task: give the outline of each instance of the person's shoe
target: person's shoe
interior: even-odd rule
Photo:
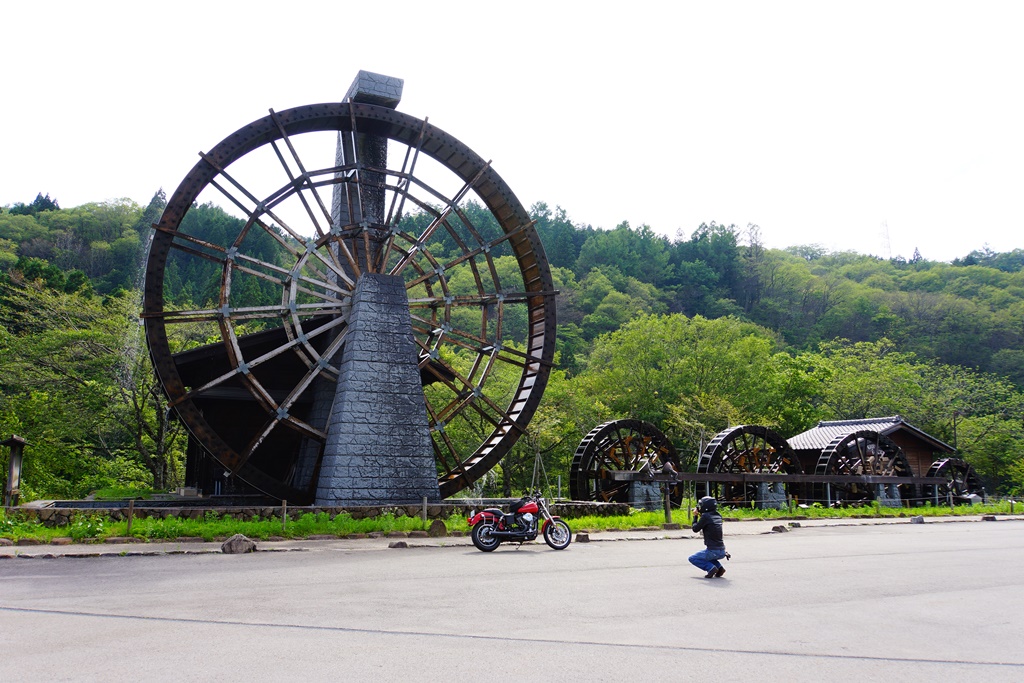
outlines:
[[[710,569],[705,576],[706,579],[710,579],[715,578],[720,575],[718,572],[719,570],[715,568]]]
[[[721,577],[726,573],[726,571],[724,567],[719,567],[715,572],[715,576],[720,578]]]

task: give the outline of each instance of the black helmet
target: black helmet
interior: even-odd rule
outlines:
[[[704,496],[698,502],[698,508],[701,513],[711,512],[717,510],[717,500],[711,496]]]

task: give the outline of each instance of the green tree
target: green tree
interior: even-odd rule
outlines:
[[[35,492],[41,495],[84,495],[90,488],[115,483],[135,483],[142,475],[148,484],[163,488],[179,483],[184,443],[178,426],[170,421],[166,402],[155,380],[149,358],[142,346],[142,331],[138,321],[138,296],[101,299],[47,288],[38,281],[31,282],[9,278],[0,284],[0,324],[4,329],[2,407],[5,422],[19,427],[34,446]],[[126,476],[130,481],[115,481]]]
[[[853,342],[842,340],[821,343],[819,352],[802,354],[803,360],[823,386],[821,404],[824,419],[859,419],[900,414],[906,414],[905,407],[920,400],[922,391],[919,376],[914,367],[914,355],[899,352],[891,341],[883,339],[876,342]]]
[[[31,204],[17,203],[10,207],[9,212],[14,215],[36,215],[41,212],[48,211],[59,210],[60,207],[55,199],[51,199],[48,193],[44,196],[39,192]]]
[[[631,229],[628,222],[623,222],[612,231],[595,231],[581,247],[574,269],[578,277],[602,266],[613,266],[623,275],[657,286],[663,284],[669,273],[669,244],[667,239],[658,235],[647,225],[643,225],[636,229]]]
[[[541,240],[550,266],[564,268],[572,268],[578,259],[582,246],[595,231],[589,227],[578,227],[571,223],[564,209],[557,207],[552,211],[546,203],[538,202],[531,207],[530,213],[536,222],[536,230]]]
[[[897,351],[893,342],[883,339],[876,342],[852,342],[841,340],[822,344],[820,353],[803,353],[798,359],[818,385],[816,401],[820,419],[857,419],[894,415],[900,415],[928,433],[957,447],[959,454],[973,465],[994,490],[1007,493],[1024,483],[1016,477],[1014,465],[1024,454],[1018,444],[1024,433],[1021,417],[1024,413],[1024,396],[1010,384],[996,377],[961,367],[918,358],[915,354]]]
[[[684,451],[696,451],[699,431],[710,435],[736,421],[775,425],[781,421],[781,408],[791,397],[781,392],[792,385],[776,375],[789,369],[786,364],[776,359],[775,340],[769,330],[732,318],[708,319],[674,314],[641,316],[597,340],[585,371],[576,378],[579,394],[596,405],[594,413],[605,419],[629,417],[648,421],[675,434],[681,441]]]

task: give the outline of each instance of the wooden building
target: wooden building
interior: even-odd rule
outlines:
[[[814,473],[823,450],[837,439],[859,431],[872,431],[886,437],[899,446],[906,458],[914,476],[926,476],[934,462],[952,456],[955,451],[953,447],[913,426],[898,415],[893,416],[853,420],[821,421],[813,428],[789,438],[788,443],[797,455],[805,472]]]

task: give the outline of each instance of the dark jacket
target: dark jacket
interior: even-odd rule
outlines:
[[[721,515],[716,511],[702,513],[700,517],[694,520],[692,526],[692,532],[702,531],[705,545],[708,549],[715,549],[724,550],[725,546],[723,538],[723,521]]]

